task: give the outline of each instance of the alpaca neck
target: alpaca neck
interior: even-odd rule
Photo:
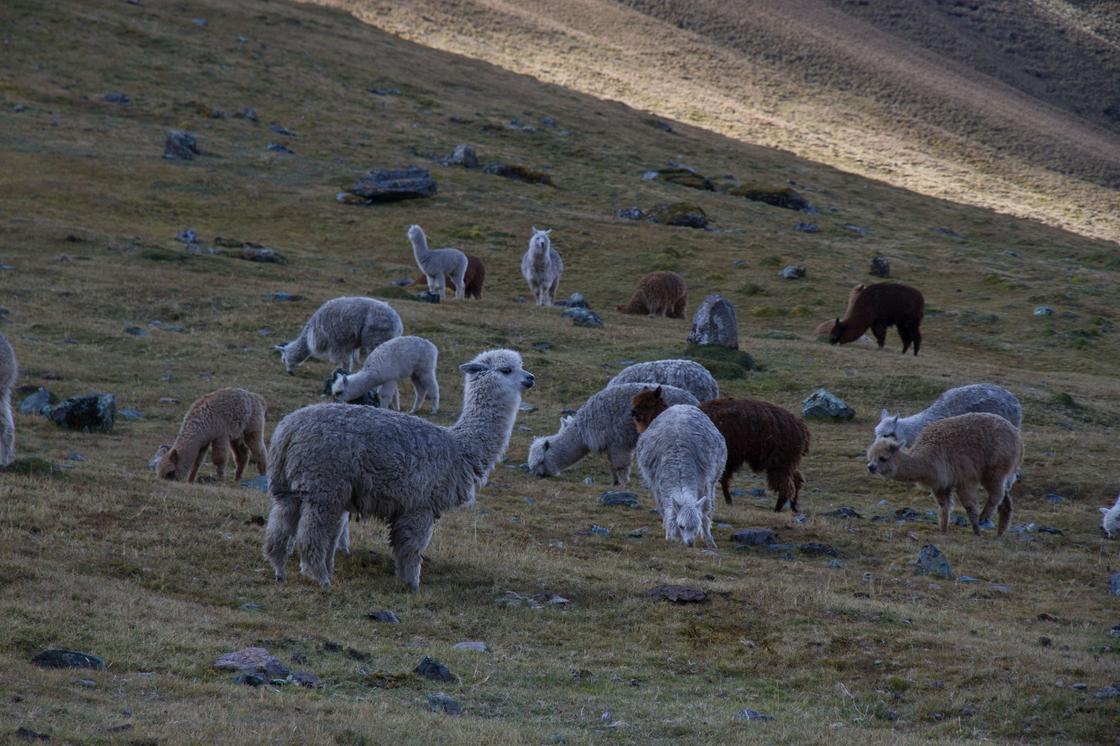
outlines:
[[[361,397],[374,387],[386,382],[380,379],[375,371],[363,368],[363,369],[346,377],[346,381],[342,393],[343,400],[349,402]]]
[[[899,456],[898,467],[894,477],[895,481],[916,482],[935,488],[941,485],[942,480],[939,468],[926,457],[920,454],[901,452]]]
[[[425,234],[421,233],[418,236],[410,237],[415,259],[421,265],[428,257],[430,252]]]
[[[507,448],[520,400],[520,394],[494,390],[494,386],[476,385],[468,381],[464,395],[463,409],[458,421],[449,429],[465,461],[479,478],[484,480]]]
[[[286,345],[283,351],[283,357],[286,364],[295,365],[304,361],[310,356],[310,350],[308,338],[309,334],[308,328],[305,326],[298,337]]]
[[[551,466],[558,472],[576,463],[591,451],[584,442],[576,426],[572,425],[549,439],[549,450],[546,457]]]
[[[895,435],[896,439],[904,443],[912,445],[922,430],[928,423],[929,419],[924,412],[904,418],[899,418],[895,426]]]
[[[535,270],[542,271],[548,269],[550,262],[550,248],[548,244],[540,243],[530,247],[530,257],[532,266]]]

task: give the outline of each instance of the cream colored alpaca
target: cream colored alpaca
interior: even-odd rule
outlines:
[[[205,395],[194,402],[185,416],[178,435],[173,444],[160,447],[156,471],[161,478],[176,480],[186,479],[193,483],[208,447],[219,482],[224,476],[224,468],[232,448],[236,464],[235,479],[240,479],[250,454],[262,476],[267,470],[264,440],[266,405],[264,399],[256,394],[240,388],[224,388]]]

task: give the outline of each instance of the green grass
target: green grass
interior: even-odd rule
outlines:
[[[0,8],[7,64],[0,66],[0,257],[5,333],[21,358],[21,385],[43,385],[62,396],[107,390],[145,415],[106,434],[65,433],[42,418],[17,414],[17,450],[27,465],[0,478],[0,741],[24,727],[62,742],[446,743],[739,742],[794,743],[1107,742],[1117,726],[1117,705],[1092,693],[1117,678],[1116,601],[1106,592],[1118,545],[1098,537],[1096,508],[1114,497],[1120,400],[1112,244],[889,187],[688,127],[668,134],[643,123],[646,114],[398,40],[335,12],[282,2],[65,3],[50,7],[18,0]],[[397,279],[416,275],[404,231],[419,222],[436,245],[456,245],[482,258],[488,269],[483,300],[434,305],[393,300],[407,329],[439,345],[444,425],[456,416],[462,383],[453,366],[492,345],[517,347],[538,379],[508,452],[474,507],[440,519],[417,594],[408,595],[390,574],[383,525],[354,524],[355,556],[340,561],[329,592],[299,578],[277,586],[259,553],[267,496],[232,485],[159,483],[145,467],[156,447],[172,438],[190,401],[220,386],[246,386],[267,397],[270,430],[285,413],[317,400],[329,364],[313,361],[286,377],[271,345],[292,337],[318,303],[341,294],[377,294]],[[683,273],[694,301],[718,291],[738,303],[742,349],[762,370],[745,372],[741,358],[718,359],[724,393],[765,398],[794,410],[819,385],[839,393],[859,414],[850,424],[811,423],[814,448],[805,461],[804,525],[749,495],[715,509],[718,522],[773,528],[784,543],[825,542],[840,551],[841,568],[796,552],[736,551],[721,527],[716,555],[664,543],[644,489],[640,509],[604,509],[597,498],[610,484],[605,458],[590,457],[554,480],[535,481],[518,469],[533,436],[554,431],[561,410],[578,406],[629,361],[684,354],[688,323],[614,312],[652,264]],[[1024,403],[1027,456],[1012,523],[1054,524],[1065,533],[974,537],[959,526],[942,536],[932,524],[868,520],[908,505],[923,513],[935,505],[921,490],[869,478],[861,460],[880,406],[913,413],[947,387],[986,379],[1011,387]],[[930,304],[921,357],[903,356],[893,331],[887,348],[821,345],[812,328],[843,311],[851,285],[867,281],[867,241],[840,228],[846,222],[870,228],[898,280],[920,286]],[[764,183],[808,183],[821,234],[794,232],[795,213],[718,192],[688,191],[720,230],[703,231],[619,220],[616,209],[679,201],[682,186],[641,180],[642,171],[679,157],[706,174],[734,173]],[[415,152],[448,153],[459,141],[473,144],[481,157],[549,172],[555,189],[428,163],[441,188],[433,199],[373,207],[339,205],[334,196],[371,168],[425,162]],[[517,299],[529,295],[517,268],[533,225],[549,228],[566,265],[561,292],[583,291],[606,326],[590,330]],[[220,654],[256,643],[324,678],[322,690],[241,687],[210,665]],[[185,227],[280,249],[289,264],[265,265],[185,251],[173,236]],[[107,660],[107,672],[41,671],[27,661],[52,645],[88,651]],[[931,541],[975,584],[914,577],[908,564]],[[165,131],[181,125],[196,133],[205,155],[187,164],[160,159]],[[663,582],[704,588],[709,604],[679,607],[649,599],[644,591]],[[497,605],[504,592],[561,594],[572,603],[535,610]],[[410,674],[424,654],[443,660],[459,680],[438,686]],[[426,695],[440,689],[460,700],[466,714],[454,720],[427,710]],[[272,122],[294,130],[293,157],[268,154]],[[512,117],[531,125],[547,114],[559,124],[530,134],[504,128]],[[796,258],[810,269],[801,281],[778,279],[776,269]],[[365,618],[375,608],[398,612],[401,626],[379,625]],[[774,722],[733,722],[744,706],[775,715]],[[262,122],[207,115],[253,105]],[[485,639],[491,654],[454,652],[452,644]],[[822,516],[842,504],[857,508],[864,521]],[[125,108],[99,100],[112,89],[133,97]],[[741,471],[736,489],[764,487],[763,478]],[[945,224],[968,238],[960,242],[929,232]],[[305,296],[292,304],[268,300],[278,290]],[[1040,302],[1056,307],[1054,318],[1032,317]],[[374,96],[367,87],[399,87],[402,95]]]

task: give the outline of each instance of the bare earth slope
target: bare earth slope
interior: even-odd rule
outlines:
[[[366,21],[422,43],[480,58],[539,78],[719,131],[749,142],[784,148],[803,156],[929,194],[1038,219],[1097,237],[1120,238],[1120,9],[1113,4],[1054,0],[920,3],[897,0],[871,3],[835,0],[622,0],[572,0],[560,3],[549,0],[421,0],[404,4],[373,0],[323,0],[348,9]]]

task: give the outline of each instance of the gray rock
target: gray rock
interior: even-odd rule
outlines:
[[[262,263],[286,264],[287,260],[282,254],[274,249],[265,247],[255,244],[246,241],[241,247],[240,253],[233,255],[237,258],[247,261]]]
[[[686,339],[689,344],[722,346],[738,350],[738,336],[736,312],[732,303],[719,294],[712,294],[705,297],[694,315],[691,330]]]
[[[260,604],[253,602],[245,602],[240,605],[240,609],[246,611],[258,611],[263,608]]]
[[[519,405],[518,409],[520,412],[531,413],[537,411],[537,407],[527,402],[523,401]]]
[[[269,142],[266,147],[267,151],[283,154],[289,154],[293,155],[296,153],[283,143]]]
[[[149,332],[143,328],[138,326],[129,326],[124,328],[124,332],[130,335],[141,337],[146,337],[151,336]]]
[[[1095,699],[1112,699],[1120,697],[1120,682],[1116,682],[1111,685],[1104,687],[1096,691],[1094,695]]]
[[[401,89],[394,87],[378,87],[376,88],[368,88],[367,91],[375,95],[382,96],[397,96],[402,95]]]
[[[868,230],[859,226],[850,223],[848,224],[842,224],[841,228],[862,237],[868,235]]]
[[[413,298],[418,301],[435,304],[439,304],[441,301],[440,294],[425,290],[414,294]]]
[[[187,228],[178,232],[175,237],[176,240],[187,244],[193,244],[198,242],[198,236],[196,232],[193,228]]]
[[[482,641],[463,641],[453,645],[452,650],[483,653],[489,652],[489,649],[486,643]]]
[[[647,535],[651,532],[650,528],[646,527],[640,527],[630,531],[628,535],[632,538],[642,538]]]
[[[666,600],[678,604],[699,603],[703,603],[707,601],[707,596],[704,591],[683,586],[675,585],[663,585],[650,589],[647,593],[650,597]]]
[[[561,316],[572,318],[574,326],[593,328],[598,328],[604,326],[601,318],[595,313],[586,308],[577,308],[569,308],[562,312]]]
[[[862,515],[852,508],[848,506],[842,506],[835,510],[823,513],[820,515],[828,517],[839,517],[861,519]]]
[[[890,266],[888,260],[881,255],[876,254],[871,260],[869,274],[876,276],[886,278],[890,276]]]
[[[236,116],[254,122],[259,122],[259,118],[256,111],[253,107],[245,106],[240,113],[235,115]]]
[[[810,556],[827,556],[835,558],[839,556],[838,550],[827,544],[816,542],[809,542],[798,545],[798,550],[803,554]]]
[[[462,710],[460,705],[456,700],[445,693],[441,692],[437,692],[428,695],[427,700],[429,708],[434,712],[442,712],[446,714],[456,716],[461,714]]]
[[[1059,504],[1065,502],[1066,498],[1058,494],[1054,493],[1047,493],[1045,499],[1049,502],[1055,504]]]
[[[555,118],[546,115],[539,118],[539,122],[544,126],[551,128],[555,128],[557,125]]]
[[[828,567],[834,569],[838,569],[842,568],[842,562],[838,559],[832,559],[827,562]]]
[[[820,228],[816,223],[810,222],[799,222],[794,225],[794,229],[798,231],[813,234],[820,232]]]
[[[269,126],[269,130],[277,134],[284,136],[294,137],[297,135],[288,129],[278,124],[274,123]]]
[[[264,474],[250,479],[242,480],[239,484],[245,488],[257,490],[264,493],[267,493],[269,484],[268,475]]]
[[[198,27],[208,27],[208,20],[204,18],[192,18],[192,24]]]
[[[370,619],[377,622],[389,624],[401,624],[399,617],[393,611],[387,610],[370,611],[366,616]]]
[[[841,421],[853,420],[856,412],[842,400],[824,388],[819,388],[803,401],[802,413],[803,417]]]
[[[610,535],[610,528],[602,526],[596,524],[592,524],[589,531],[593,534],[601,536],[606,537]]]
[[[235,675],[233,678],[234,683],[255,687],[259,687],[266,683],[266,678],[258,673],[248,672],[242,672]]]
[[[125,408],[117,411],[116,415],[122,419],[128,421],[134,421],[143,419],[143,415],[138,410],[131,408]]]
[[[737,530],[731,534],[731,541],[738,544],[746,546],[756,546],[772,544],[776,542],[776,537],[773,531],[768,528],[746,528]]]
[[[112,430],[116,411],[115,397],[111,394],[98,393],[85,396],[70,398],[51,408],[47,416],[53,422],[60,427],[87,432],[107,432]]]
[[[1120,572],[1111,573],[1109,580],[1109,590],[1112,595],[1120,596]]]
[[[963,240],[965,237],[959,233],[951,229],[943,227],[934,227],[929,230],[934,233],[951,238],[959,239]]]
[[[806,268],[804,264],[788,265],[778,272],[778,276],[787,279],[796,279],[803,278],[806,274]]]
[[[533,349],[540,352],[544,352],[552,349],[553,347],[552,343],[545,341],[540,341],[532,344]]]
[[[130,97],[122,92],[116,91],[108,92],[102,97],[105,102],[122,105],[126,105],[130,103]]]
[[[1054,316],[1054,311],[1051,307],[1045,306],[1038,306],[1033,311],[1034,316],[1043,317]]]
[[[323,685],[321,679],[314,674],[306,671],[296,671],[291,676],[291,681],[297,685],[309,688],[321,688]]]
[[[276,302],[297,302],[303,300],[303,296],[285,292],[275,292],[270,294],[269,299]]]
[[[169,160],[192,160],[195,155],[200,155],[197,140],[193,134],[182,130],[171,130],[166,137],[163,158]]]
[[[581,308],[586,309],[590,307],[585,295],[579,292],[573,292],[567,300],[567,306],[570,308]]]
[[[622,209],[617,212],[617,217],[630,220],[643,220],[646,216],[645,212],[637,207],[632,207],[628,208]]]
[[[371,203],[385,202],[416,198],[429,197],[437,193],[437,184],[426,169],[414,166],[395,170],[372,170],[356,182],[350,189],[350,193]]]
[[[700,206],[689,203],[668,203],[654,206],[647,211],[646,218],[649,222],[679,227],[684,227],[703,230],[707,228],[710,222],[706,213]]]
[[[251,647],[225,654],[214,662],[213,667],[222,670],[232,670],[244,673],[263,673],[269,676],[288,676],[291,672],[287,667],[265,649],[260,647]]]
[[[426,678],[435,681],[448,682],[456,680],[454,676],[445,665],[434,659],[426,655],[414,669],[414,673]]]
[[[751,709],[745,708],[736,713],[733,719],[737,721],[770,721],[775,720],[774,716]]]
[[[26,397],[20,402],[19,409],[20,413],[25,414],[41,414],[45,415],[52,405],[58,401],[56,396],[42,387],[38,387],[36,391]]]
[[[65,459],[69,461],[80,462],[84,462],[87,460],[81,453],[74,451],[76,452],[71,452],[66,455]]]
[[[458,144],[450,155],[446,156],[440,160],[441,164],[447,166],[461,166],[470,169],[476,169],[480,167],[480,163],[474,150],[470,145],[464,144]]]
[[[639,500],[637,495],[631,492],[625,491],[606,491],[600,497],[600,504],[609,507],[639,507]]]
[[[919,575],[930,575],[947,579],[952,578],[949,562],[940,549],[928,543],[920,549],[914,564],[914,574]]]
[[[82,652],[60,649],[48,649],[39,653],[30,660],[33,665],[44,668],[85,668],[97,670],[106,670],[105,662],[100,657]]]

